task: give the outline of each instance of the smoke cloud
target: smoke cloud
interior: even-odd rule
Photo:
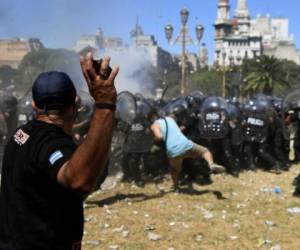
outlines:
[[[110,56],[112,65],[120,67],[120,71],[117,77],[116,82],[116,87],[119,92],[126,90],[135,93],[141,93],[145,96],[151,96],[153,92],[155,84],[154,85],[154,80],[151,76],[150,73],[152,66],[150,61],[149,54],[142,50],[137,50],[131,46],[130,48],[119,51],[113,50],[109,50],[105,52],[105,55]]]

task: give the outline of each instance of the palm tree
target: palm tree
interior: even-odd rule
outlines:
[[[243,86],[243,90],[244,94],[265,93],[263,94],[272,95],[275,89],[284,87],[289,85],[286,79],[286,74],[283,67],[283,63],[279,60],[273,56],[269,57],[269,56],[264,55],[260,57],[255,59],[253,59],[248,61],[247,69],[247,73],[246,71]]]

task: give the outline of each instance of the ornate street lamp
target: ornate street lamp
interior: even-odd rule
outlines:
[[[185,8],[183,8],[180,12],[181,22],[183,26],[186,26],[188,19],[189,15],[189,11]]]
[[[204,27],[200,24],[198,24],[195,29],[196,29],[196,35],[198,43],[200,43],[200,42],[202,39],[204,32]]]
[[[181,84],[181,94],[185,94],[186,84],[186,53],[186,44],[189,43],[193,43],[193,40],[189,34],[188,28],[187,25],[189,15],[189,11],[185,8],[183,8],[180,12],[181,24],[182,24],[179,35],[176,38],[174,43],[179,43],[182,45],[181,66],[182,75]],[[166,38],[170,44],[173,44],[172,40],[173,32],[173,25],[169,24],[165,26],[165,34]],[[204,33],[204,27],[200,24],[198,24],[195,29],[196,29],[196,34],[197,42],[199,45]]]
[[[168,24],[170,25],[166,25],[165,28],[165,35],[169,43],[170,43],[171,40],[173,35],[173,29],[172,25]]]
[[[220,65],[218,65],[217,70],[218,71],[222,72],[222,97],[226,98],[226,73],[230,71],[232,71],[232,69],[234,58],[232,54],[230,53],[228,56],[225,50],[225,48],[222,48],[221,52],[222,64]],[[226,60],[227,56],[230,63],[227,67],[226,63]]]

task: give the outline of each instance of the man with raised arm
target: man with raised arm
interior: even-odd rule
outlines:
[[[33,100],[32,105],[37,114],[36,118],[16,130],[8,143],[4,153],[0,199],[0,249],[11,250],[35,249],[44,250],[73,250],[81,249],[81,243],[83,232],[83,200],[94,188],[98,179],[102,177],[107,164],[112,136],[115,105],[117,95],[114,83],[118,68],[112,70],[109,66],[109,58],[103,58],[100,68],[96,66],[90,53],[85,57],[80,59],[80,63],[91,95],[95,101],[96,109],[91,121],[90,128],[85,139],[77,149],[71,137],[73,123],[76,114],[75,107],[76,90],[72,81],[65,73],[52,71],[40,74],[33,84],[32,91]]]

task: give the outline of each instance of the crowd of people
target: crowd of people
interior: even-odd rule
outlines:
[[[226,172],[238,178],[241,171],[247,170],[254,171],[259,168],[279,174],[283,171],[288,171],[292,163],[300,160],[299,126],[300,112],[300,94],[294,90],[292,97],[283,99],[260,94],[244,100],[231,99],[227,100],[219,96],[206,96],[199,91],[168,100],[147,98],[140,94],[133,94],[127,91],[117,94],[114,81],[118,73],[118,68],[111,69],[109,57],[96,62],[90,52],[79,61],[90,93],[84,96],[77,91],[70,77],[62,72],[51,71],[40,74],[34,82],[32,89],[32,100],[25,102],[28,107],[21,107],[23,113],[17,112],[18,102],[14,97],[2,98],[0,114],[0,144],[5,145],[0,194],[0,249],[10,250],[15,249],[80,249],[83,232],[83,201],[107,176],[109,167],[118,159],[123,171],[123,182],[133,182],[140,187],[144,187],[146,181],[170,172],[174,191],[180,191],[181,185],[191,185],[193,181],[211,183],[210,174]],[[294,183],[296,196],[300,196],[300,178],[296,177]],[[29,112],[28,105],[32,106]]]
[[[205,96],[198,90],[186,96],[181,96],[165,102],[161,100],[153,100],[144,97],[140,94],[136,95],[126,92],[119,94],[117,112],[117,130],[122,131],[124,138],[121,149],[123,156],[122,166],[124,175],[123,181],[134,181],[139,187],[144,185],[145,176],[154,176],[174,169],[174,164],[176,169],[182,169],[179,180],[183,183],[195,181],[204,182],[211,182],[210,175],[210,163],[204,156],[205,149],[209,151],[214,164],[224,166],[228,174],[238,177],[241,171],[255,171],[259,168],[278,174],[284,171],[288,171],[292,163],[297,163],[300,159],[299,137],[298,130],[299,122],[297,97],[286,102],[281,98],[259,94],[240,102],[233,98],[228,100],[218,96]],[[298,195],[298,183],[294,195]],[[177,156],[187,152],[183,158]],[[192,152],[198,152],[195,156]],[[174,152],[169,149],[173,147]]]

